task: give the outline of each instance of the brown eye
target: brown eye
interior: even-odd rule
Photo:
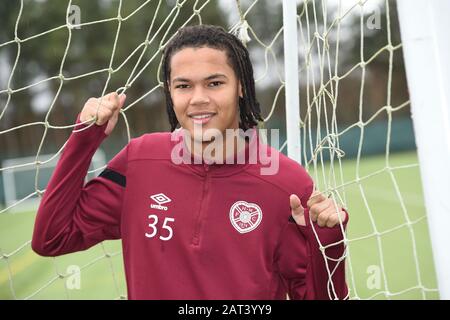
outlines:
[[[209,83],[210,88],[211,87],[215,87],[219,86],[223,84],[223,82],[219,81],[216,81]]]

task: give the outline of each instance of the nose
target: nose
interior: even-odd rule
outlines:
[[[210,100],[208,95],[202,87],[198,86],[193,91],[193,93],[190,102],[191,105],[202,105],[207,104],[211,101]]]

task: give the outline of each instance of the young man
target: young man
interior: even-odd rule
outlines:
[[[163,66],[167,109],[173,132],[148,134],[133,140],[108,163],[106,170],[83,186],[83,181],[94,152],[113,129],[126,96],[113,93],[99,99],[89,98],[77,120],[78,126],[71,135],[39,207],[32,242],[33,249],[41,255],[54,256],[86,249],[105,239],[121,239],[129,299],[285,299],[287,293],[291,299],[312,299],[347,298],[343,259],[344,250],[342,231],[348,220],[346,212],[320,193],[313,193],[313,181],[299,164],[261,142],[255,133],[257,121],[261,119],[259,106],[256,100],[253,73],[248,52],[238,39],[218,27],[204,25],[182,28],[165,48]],[[274,156],[278,162],[276,172],[262,174],[261,158],[263,154]],[[247,140],[243,135],[227,136],[226,130],[252,130]],[[331,259],[324,260],[316,236],[324,247],[325,255]],[[251,162],[253,146],[259,150],[255,161]],[[204,152],[214,143],[215,149],[208,153]],[[86,126],[91,119],[96,120],[95,125]],[[179,124],[182,130],[175,130]]]

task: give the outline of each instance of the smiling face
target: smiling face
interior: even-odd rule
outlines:
[[[169,87],[176,117],[182,128],[188,130],[191,136],[194,137],[194,127],[201,128],[203,132],[208,129],[216,129],[225,136],[225,129],[239,129],[239,113],[238,100],[242,93],[242,89],[234,70],[230,65],[225,51],[208,47],[194,48],[189,47],[180,50],[173,55],[170,62],[170,80]]]

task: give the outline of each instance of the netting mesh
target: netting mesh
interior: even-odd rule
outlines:
[[[298,2],[299,63],[301,119],[302,163],[314,178],[317,188],[331,195],[335,201],[346,207],[351,215],[351,223],[343,241],[348,247],[345,255],[334,261],[347,261],[347,277],[351,298],[360,299],[407,297],[424,298],[436,291],[426,228],[426,219],[418,176],[418,165],[415,159],[393,159],[391,152],[392,125],[396,114],[408,114],[409,98],[394,104],[392,97],[394,68],[401,53],[401,43],[392,39],[392,1],[303,1]],[[26,167],[34,170],[34,191],[0,210],[1,222],[7,226],[1,237],[0,250],[0,297],[17,299],[90,297],[95,298],[126,298],[121,251],[117,241],[107,241],[85,252],[57,258],[38,258],[30,248],[31,233],[26,233],[26,242],[15,232],[24,219],[31,217],[26,230],[31,230],[34,214],[14,214],[11,210],[32,198],[40,197],[45,191],[39,184],[40,167],[58,158],[66,143],[61,145],[49,160],[41,160],[42,151],[49,142],[49,133],[71,130],[75,124],[58,125],[51,121],[65,86],[78,80],[99,78],[101,82],[97,96],[104,96],[108,91],[127,92],[138,86],[138,94],[129,99],[121,111],[121,135],[125,135],[124,144],[132,138],[135,122],[130,120],[130,115],[139,105],[162,99],[162,87],[160,70],[162,49],[179,26],[200,23],[212,23],[202,16],[210,6],[226,17],[224,27],[238,36],[248,46],[254,63],[258,97],[262,105],[265,127],[278,128],[285,134],[283,95],[285,86],[283,50],[283,27],[281,2],[257,0],[253,1],[149,1],[143,1],[124,14],[124,1],[105,1],[116,10],[114,16],[75,24],[72,19],[75,1],[69,1],[61,15],[67,17],[64,24],[24,38],[19,31],[27,1],[20,0],[12,38],[0,44],[0,49],[15,47],[15,54],[4,88],[0,88],[1,105],[0,122],[8,123],[7,118],[14,107],[13,96],[39,88],[48,83],[56,83],[51,101],[45,109],[41,120],[0,128],[1,144],[27,127],[38,127],[42,129],[34,161],[0,167],[0,173]],[[13,85],[23,46],[32,41],[64,30],[64,49],[57,72],[46,78],[18,87]],[[102,27],[114,36],[112,42],[105,46],[109,52],[108,66],[69,76],[66,70],[77,60],[70,57],[73,37],[85,27]],[[365,159],[364,146],[371,134],[370,126],[380,120],[385,124],[383,158],[375,162]],[[129,55],[119,50],[124,36],[123,25],[133,19],[141,19],[147,33],[132,35],[140,39]],[[366,96],[368,84],[373,85],[375,72],[370,66],[380,64],[387,68],[379,86],[384,87],[384,102],[380,105],[368,105]],[[367,18],[376,9],[384,13],[381,30],[383,42],[367,45]],[[72,289],[70,283],[78,273],[82,276],[82,294]],[[355,158],[349,158],[341,143],[349,140],[355,147]],[[399,180],[419,184],[418,190],[400,185]],[[112,78],[120,72],[125,81],[119,84]],[[335,298],[334,286],[330,281],[329,296]],[[33,280],[36,271],[44,274],[37,282]],[[142,86],[140,82],[149,77],[153,79]],[[99,172],[106,166],[100,166],[89,173]],[[349,39],[359,39],[351,42],[357,49],[350,48]],[[285,151],[286,141],[282,141],[280,150]],[[66,266],[77,265],[75,273]],[[321,248],[323,252],[335,243]],[[358,99],[344,98],[350,94]],[[335,271],[328,268],[329,276]],[[94,290],[103,285],[103,290]]]
[[[377,250],[373,253],[379,256],[379,265],[382,276],[384,289],[366,298],[372,298],[382,295],[388,298],[401,295],[409,291],[419,290],[419,296],[426,299],[426,291],[435,291],[425,286],[422,279],[417,253],[414,225],[426,218],[425,212],[419,217],[411,218],[395,175],[396,171],[418,167],[417,162],[398,166],[390,162],[390,148],[391,130],[393,114],[409,106],[409,100],[404,101],[397,106],[392,105],[392,72],[394,64],[394,53],[400,54],[401,43],[393,43],[391,35],[391,21],[388,1],[383,4],[386,14],[386,43],[369,56],[365,50],[366,8],[368,1],[357,1],[352,4],[339,2],[333,7],[322,4],[318,9],[315,2],[310,2],[302,7],[299,18],[301,41],[304,45],[302,57],[304,61],[301,71],[302,79],[306,79],[306,102],[307,110],[302,124],[303,150],[307,168],[314,173],[314,178],[320,189],[326,189],[334,194],[342,203],[346,204],[346,188],[353,185],[357,188],[370,224],[371,231],[362,236],[344,240],[349,244],[367,239],[375,239]],[[395,291],[390,289],[384,259],[382,236],[406,227],[412,244],[413,264],[409,266],[415,273],[417,284],[403,290]],[[403,223],[381,231],[374,217],[373,207],[369,203],[370,196],[364,182],[375,176],[379,176],[385,174],[389,177],[388,182],[392,185],[394,193],[404,219]],[[365,129],[383,113],[387,122],[384,166],[378,170],[367,174],[362,174],[360,167],[365,136]],[[368,115],[364,108],[364,96],[366,88],[367,70],[371,63],[384,53],[388,54],[388,63],[385,104],[381,106],[372,114]],[[344,106],[338,104],[339,84],[348,77],[353,76],[356,70],[360,72],[359,93],[355,91],[359,96],[356,122],[344,127],[338,125],[337,114]],[[359,17],[359,62],[345,69],[340,63],[341,37],[341,27],[345,18],[355,12]],[[345,176],[342,164],[345,154],[340,148],[338,139],[354,128],[360,131],[356,162],[355,180]],[[349,284],[352,288],[353,298],[359,298],[350,252],[352,245],[348,249]],[[329,158],[329,166],[323,161]],[[317,130],[313,141],[313,130]],[[323,20],[320,25],[318,15]],[[320,125],[325,124],[325,131]],[[368,119],[364,120],[365,115]]]

